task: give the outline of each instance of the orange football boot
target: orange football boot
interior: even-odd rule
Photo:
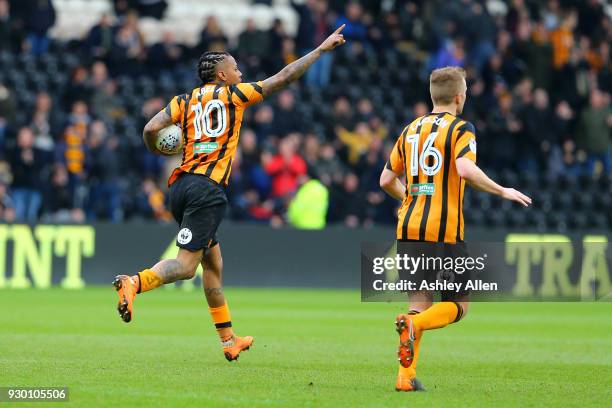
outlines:
[[[412,391],[425,391],[425,387],[423,385],[416,377],[412,377],[405,375],[400,372],[398,375],[396,384],[395,389],[397,391],[411,392]]]
[[[231,362],[232,361],[237,360],[241,352],[249,349],[253,343],[253,336],[238,337],[240,336],[233,336],[233,344],[230,346],[224,346],[223,349],[224,354],[227,360]]]
[[[119,296],[119,301],[117,305],[117,309],[121,318],[124,322],[128,323],[132,320],[133,312],[133,303],[137,293],[137,289],[131,277],[126,275],[118,275],[113,282],[113,284]]]
[[[414,343],[416,338],[420,337],[420,333],[416,333],[413,321],[413,315],[401,314],[397,316],[395,323],[397,331],[399,335],[398,359],[401,366],[407,368],[411,366],[414,355]]]

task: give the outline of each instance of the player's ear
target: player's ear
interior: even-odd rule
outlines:
[[[227,77],[226,73],[222,70],[218,70],[216,75],[219,80],[225,82],[227,78]]]

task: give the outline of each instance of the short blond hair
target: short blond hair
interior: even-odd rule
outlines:
[[[463,92],[463,82],[466,77],[466,73],[464,69],[460,67],[453,66],[436,69],[430,74],[430,92],[433,104],[436,105],[447,105],[452,104],[455,96]]]

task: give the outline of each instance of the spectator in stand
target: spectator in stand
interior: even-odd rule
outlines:
[[[163,222],[168,222],[172,220],[172,216],[166,206],[165,199],[165,195],[157,185],[154,180],[150,178],[146,178],[143,182],[141,187],[141,191],[138,198],[138,213],[148,219],[152,219]]]
[[[116,82],[108,77],[108,73],[105,63],[98,61],[92,65],[91,72],[91,86],[92,92],[91,103],[93,116],[100,118],[107,118],[113,120],[125,117],[126,113],[123,103],[120,97],[116,94],[117,88]]]
[[[159,179],[163,172],[164,165],[166,161],[164,157],[150,152],[146,149],[142,149],[140,134],[138,135],[132,141],[132,151],[131,156],[135,158],[135,162],[140,166],[135,171],[145,177],[149,177],[155,179]],[[143,129],[145,124],[156,114],[164,108],[164,99],[157,97],[146,100],[142,107],[138,125],[138,129]],[[168,162],[172,162],[171,158]]]
[[[240,144],[242,169],[247,183],[251,189],[255,189],[260,197],[266,197],[270,194],[271,180],[269,176],[263,168],[261,164],[261,151],[258,144],[256,134],[249,128],[241,130]]]
[[[267,40],[266,33],[258,29],[253,18],[247,19],[245,30],[238,36],[238,44],[236,50],[238,56],[238,60],[253,72],[258,72],[264,58],[265,54],[269,48]]]
[[[551,169],[551,174],[556,175],[565,171],[569,173],[576,174],[579,172],[575,157],[575,143],[573,135],[573,124],[576,115],[567,101],[560,101],[555,108],[553,123],[555,124],[555,128],[561,142],[561,160],[562,162],[559,168]]]
[[[280,140],[279,145],[278,154],[264,161],[266,171],[272,179],[272,189],[271,194],[273,198],[279,198],[284,199],[290,197],[297,189],[299,177],[306,174],[306,164],[302,157],[297,154],[297,139],[294,135],[290,135]]]
[[[0,159],[4,156],[5,142],[7,130],[10,130],[10,127],[14,119],[15,111],[14,101],[10,91],[4,84],[0,83]]]
[[[330,28],[328,20],[328,9],[327,2],[322,0],[309,0],[302,4],[296,2],[292,0],[291,3],[299,16],[299,21],[298,28],[295,40],[296,50],[299,55],[304,55],[309,52],[326,38],[330,32]],[[333,53],[325,53],[310,68],[306,73],[305,78],[306,84],[310,86],[323,87],[329,85],[333,57]]]
[[[337,128],[336,133],[338,138],[346,148],[348,151],[347,157],[349,162],[352,166],[356,166],[362,154],[366,152],[374,139],[382,139],[386,134],[386,130],[384,134],[379,131],[379,133],[375,134],[366,122],[358,122],[354,131],[350,131],[341,127]]]
[[[352,108],[347,98],[342,96],[335,100],[333,105],[332,114],[326,118],[326,135],[334,135],[337,128],[352,128],[354,124],[354,116]]]
[[[552,152],[559,144],[557,130],[552,124],[554,123],[554,117],[549,106],[548,94],[542,89],[534,90],[533,103],[524,107],[521,117],[521,121],[523,125],[523,132],[518,133],[517,136],[520,141],[519,151],[520,155],[519,168],[532,172],[537,172],[546,169],[551,162]]]
[[[310,133],[305,136],[301,154],[305,161],[308,167],[314,169],[319,159],[320,151],[320,140],[318,136],[314,134]]]
[[[114,74],[137,75],[143,67],[141,65],[145,58],[145,50],[144,38],[139,28],[138,13],[131,11],[126,14],[122,24],[118,28],[114,37],[113,47],[111,52],[110,61],[113,63],[108,65],[117,70]]]
[[[370,226],[375,222],[381,221],[384,217],[383,213],[385,209],[383,207],[387,196],[380,190],[380,171],[385,165],[386,161],[383,154],[383,140],[379,138],[374,138],[371,143],[368,150],[361,157],[356,169],[360,182],[360,193],[365,196],[364,223],[365,226]]]
[[[316,174],[309,172],[309,174],[302,177],[301,184],[295,195],[289,204],[287,214],[287,219],[292,226],[299,229],[305,229],[316,230],[325,228],[329,194],[328,189],[316,178]]]
[[[116,16],[120,19],[124,18],[130,9],[132,0],[111,0],[113,1],[114,11]]]
[[[27,50],[34,55],[37,56],[47,53],[49,46],[48,30],[55,24],[56,14],[51,0],[20,0],[11,4],[15,7],[16,17],[22,20],[27,42]]]
[[[263,144],[265,139],[269,137],[278,135],[277,131],[274,126],[274,111],[272,107],[267,104],[263,104],[257,109],[255,113],[252,127],[255,132],[257,136],[257,140],[259,145]]]
[[[6,0],[0,0],[0,50],[16,52],[20,52],[23,39],[23,33],[19,25],[23,22],[19,20],[11,13],[10,1]]]
[[[532,79],[534,86],[549,90],[551,80],[550,75],[552,68],[552,47],[549,41],[549,36],[545,28],[543,23],[535,23],[525,21],[520,23],[518,28],[517,39],[514,46],[514,51],[517,57],[525,62],[528,76]]]
[[[282,69],[286,64],[284,63],[285,59],[282,51],[283,47],[283,41],[288,37],[282,20],[276,17],[271,27],[266,33],[268,48],[265,52],[265,65],[259,68],[264,70],[266,75],[273,75]]]
[[[490,138],[483,139],[481,144],[486,146],[488,164],[495,170],[499,170],[512,168],[516,168],[517,146],[518,142],[517,137],[518,133],[522,130],[522,125],[513,109],[512,102],[512,96],[507,92],[500,95],[498,102],[499,106],[491,110],[487,120],[487,127],[489,131]]]
[[[15,213],[14,204],[12,198],[8,195],[7,186],[3,181],[0,181],[0,222],[5,223],[11,223],[15,221]]]
[[[367,39],[368,31],[366,26],[362,22],[363,10],[361,5],[355,1],[351,1],[346,6],[344,15],[340,15],[335,22],[334,27],[338,27],[345,23],[346,25],[343,34],[349,44],[356,42],[365,42]]]
[[[183,48],[178,44],[175,41],[173,32],[168,30],[163,33],[161,42],[157,43],[150,48],[147,58],[152,67],[158,71],[168,71],[174,69],[183,57]]]
[[[75,198],[73,192],[70,187],[69,182],[68,172],[63,164],[55,164],[51,174],[50,183],[45,189],[44,203],[43,208],[46,214],[42,222],[63,223],[67,222],[74,223],[82,223],[85,219],[85,215],[82,209],[75,206]]]
[[[108,71],[107,67],[105,63],[101,61],[97,61],[92,64],[91,69],[91,87],[95,89],[98,88],[102,88],[106,84],[109,79]]]
[[[325,186],[330,187],[335,184],[341,183],[345,173],[345,167],[338,157],[333,145],[330,143],[324,143],[321,147],[319,157],[315,163],[311,163],[313,170],[318,176],[318,177]]]
[[[445,41],[442,46],[433,57],[430,67],[430,71],[439,68],[447,66],[464,66],[466,54],[464,46],[464,39],[460,37],[457,37],[453,39]]]
[[[150,17],[154,18],[158,20],[162,20],[165,12],[168,5],[166,0],[132,0],[133,6],[141,17]]]
[[[342,185],[332,190],[330,202],[329,222],[338,222],[350,228],[355,228],[359,226],[364,217],[365,207],[365,201],[363,196],[359,192],[359,179],[355,173],[350,172],[345,175]]]
[[[10,161],[13,177],[11,188],[12,195],[14,202],[17,222],[23,222],[34,223],[37,221],[42,200],[41,190],[45,172],[50,161],[48,155],[43,151],[35,147],[35,136],[31,129],[27,127],[22,127],[19,131],[17,137],[17,145],[10,155]]]
[[[474,2],[470,5],[466,5],[465,9],[465,13],[460,24],[463,30],[469,48],[468,52],[470,64],[473,65],[476,69],[480,70],[483,65],[495,51],[495,47],[493,41],[495,37],[496,27],[494,21],[484,5],[478,2]]]
[[[104,13],[97,24],[91,28],[85,40],[86,49],[92,57],[100,59],[107,59],[113,47],[116,30],[112,23],[110,15],[106,13]]]
[[[587,156],[585,173],[592,176],[596,170],[596,163],[600,163],[601,169],[604,173],[608,174],[612,172],[612,109],[610,106],[610,96],[597,89],[591,91],[589,101],[589,105],[581,114],[577,130],[578,134],[578,143],[585,149]]]
[[[49,94],[45,91],[37,93],[34,110],[30,116],[32,121],[29,126],[35,134],[35,146],[51,154],[54,150],[55,138],[60,132],[61,122],[61,114],[52,111],[52,101]]]
[[[570,52],[574,45],[574,37],[573,32],[577,23],[577,16],[575,11],[570,11],[567,15],[563,17],[561,24],[558,28],[550,33],[553,49],[553,65],[555,69],[559,70],[569,62],[570,58]]]
[[[295,49],[295,42],[290,38],[284,38],[282,42],[281,51],[282,65],[285,66],[293,62],[298,59],[298,56]]]
[[[63,93],[62,104],[65,107],[72,107],[77,100],[88,102],[91,95],[91,90],[89,82],[89,72],[85,66],[79,65],[73,69],[70,81]]]
[[[78,101],[73,104],[71,112],[68,119],[68,124],[64,132],[63,139],[56,146],[56,161],[66,166],[69,174],[69,182],[72,194],[75,196],[76,204],[79,208],[83,207],[84,194],[83,185],[86,175],[87,148],[86,143],[87,133],[90,121],[87,104],[82,101]]]
[[[208,15],[205,25],[200,35],[200,41],[196,53],[197,56],[206,51],[226,51],[228,44],[228,40],[218,23],[217,18],[213,15]]]
[[[304,55],[312,50],[315,45],[316,28],[315,15],[315,11],[318,1],[316,0],[307,0],[299,3],[294,0],[291,0],[291,5],[298,14],[298,23],[297,32],[295,37],[296,47],[300,55]]]
[[[278,95],[278,104],[275,108],[273,126],[275,131],[281,137],[293,132],[298,132],[303,130],[302,120],[301,116],[295,107],[295,98],[292,90],[288,89],[284,89]]]
[[[89,193],[89,201],[87,205],[87,218],[94,221],[100,217],[116,222],[121,222],[123,215],[121,204],[121,193],[119,185],[120,164],[121,158],[117,150],[119,142],[117,138],[113,136],[109,137],[104,123],[98,120],[91,123],[88,141],[88,153],[89,159],[87,164]]]

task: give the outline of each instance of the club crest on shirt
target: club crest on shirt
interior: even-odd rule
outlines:
[[[475,139],[473,138],[471,138],[469,142],[469,145],[470,151],[476,154],[477,150],[477,144]]]

